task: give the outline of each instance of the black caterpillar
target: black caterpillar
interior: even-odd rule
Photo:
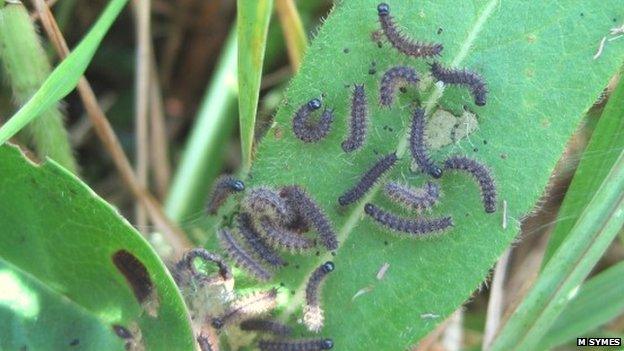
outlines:
[[[413,114],[412,123],[410,133],[410,150],[413,158],[420,169],[434,178],[440,178],[442,175],[442,169],[435,164],[431,159],[428,153],[425,141],[425,110],[418,108],[416,108]]]
[[[470,173],[478,183],[481,190],[483,204],[486,213],[494,213],[496,209],[497,194],[495,181],[494,180],[489,169],[484,165],[475,160],[462,156],[451,156],[444,163],[446,169],[461,170]]]
[[[453,226],[453,222],[451,217],[445,217],[434,219],[412,219],[402,218],[382,209],[371,203],[367,203],[364,208],[366,214],[382,225],[395,231],[414,235],[419,237],[442,231]]]
[[[359,200],[377,181],[383,174],[392,168],[397,161],[397,157],[395,153],[392,153],[382,158],[370,169],[366,172],[355,186],[339,197],[339,205],[345,206]]]
[[[393,103],[397,88],[400,83],[408,84],[412,84],[414,85],[418,83],[420,79],[416,71],[412,68],[404,66],[397,66],[389,69],[385,72],[381,80],[380,87],[380,104],[385,107],[389,106]]]
[[[293,131],[297,138],[307,143],[311,143],[319,141],[328,135],[334,118],[333,111],[330,109],[325,109],[316,124],[312,123],[309,118],[312,112],[320,108],[322,104],[319,99],[313,99],[300,107],[293,119]]]
[[[368,116],[367,101],[364,86],[356,84],[353,91],[351,107],[351,113],[349,123],[349,137],[340,145],[345,152],[351,152],[355,151],[363,146],[367,132]]]
[[[443,45],[438,43],[431,44],[415,41],[409,38],[397,28],[392,16],[390,14],[390,8],[388,4],[384,3],[380,3],[377,8],[379,20],[384,34],[394,48],[407,55],[415,57],[431,57],[438,56],[443,49]]]
[[[477,106],[484,106],[486,103],[487,94],[488,92],[486,84],[483,78],[476,73],[465,69],[455,69],[445,68],[435,61],[431,66],[431,73],[436,79],[445,83],[446,84],[451,84],[462,85],[468,87],[473,95],[474,101]]]

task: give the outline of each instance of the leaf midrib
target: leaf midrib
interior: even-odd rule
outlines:
[[[485,23],[491,16],[499,0],[490,0],[484,7],[482,12],[477,18],[460,49],[451,62],[451,67],[457,67],[468,55],[478,35],[481,31]],[[381,182],[378,182],[351,213],[338,235],[339,242],[344,243],[362,216],[364,205],[377,195]],[[303,301],[307,281],[304,279],[297,289],[295,294],[286,307],[281,315],[280,319],[287,320],[299,307]],[[444,89],[443,84],[435,84],[435,89],[429,96],[425,103],[425,107],[427,116],[431,115],[433,109],[442,96]],[[409,134],[409,127],[398,143],[396,154],[400,158],[404,155],[407,149]],[[307,274],[306,276],[310,275],[314,269],[324,261],[331,260],[333,256],[331,252],[326,252],[325,254],[318,256],[317,262]],[[339,252],[342,246],[340,246],[335,252]]]

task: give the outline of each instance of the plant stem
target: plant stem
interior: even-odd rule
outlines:
[[[52,68],[28,13],[22,4],[8,4],[0,9],[0,55],[8,81],[12,88],[16,103],[22,105],[28,101],[51,73]],[[42,112],[41,117],[35,120],[23,130],[33,142],[38,156],[42,159],[48,156],[69,170],[76,174],[77,167],[72,152],[67,133],[63,123],[63,115],[58,106],[53,106]]]

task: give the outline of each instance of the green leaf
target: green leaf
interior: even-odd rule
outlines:
[[[140,330],[142,344],[149,350],[192,350],[194,343],[188,315],[181,296],[164,265],[145,240],[109,205],[94,194],[92,190],[65,169],[50,161],[41,166],[33,165],[15,148],[3,145],[0,149],[0,202],[6,205],[0,207],[0,221],[2,228],[0,239],[0,281],[3,287],[0,291],[0,349],[18,349],[25,345],[30,349],[68,349],[67,345],[75,339],[87,350],[124,350],[123,341],[113,332],[112,325],[121,325],[130,330]],[[139,301],[126,278],[113,262],[113,256],[122,249],[135,257],[145,268],[153,285],[151,293]]]
[[[255,1],[237,0],[238,58],[239,113],[243,170],[250,170],[255,124],[263,65],[269,24],[273,6],[273,0],[259,0]]]
[[[489,84],[490,96],[485,108],[475,107],[465,89],[450,86],[444,93],[427,79],[422,90],[409,89],[390,110],[378,107],[379,78],[386,69],[397,64],[412,64],[424,76],[428,67],[425,60],[414,60],[400,55],[385,42],[380,49],[370,35],[379,29],[376,7],[378,0],[339,1],[307,51],[300,72],[292,82],[274,125],[258,148],[247,186],[301,184],[330,215],[342,244],[334,255],[322,251],[319,255],[288,257],[290,264],[274,279],[295,293],[280,315],[294,323],[301,315],[301,306],[306,279],[312,270],[326,260],[334,260],[337,268],[328,278],[323,293],[326,325],[321,334],[335,338],[336,349],[355,350],[365,345],[370,349],[397,350],[407,348],[434,328],[472,294],[518,231],[518,221],[530,211],[543,191],[556,162],[584,112],[589,108],[624,57],[624,46],[616,41],[607,46],[599,59],[593,59],[597,45],[613,25],[612,18],[624,18],[624,9],[614,0],[589,5],[580,0],[555,3],[515,1],[485,1],[461,2],[446,0],[431,2],[391,1],[392,13],[398,23],[410,37],[423,41],[439,41],[445,45],[440,61],[459,67],[468,67],[481,73]],[[429,216],[452,215],[456,228],[430,240],[401,240],[375,225],[363,213],[364,203],[370,201],[407,216],[405,212],[392,206],[376,188],[356,206],[339,209],[337,197],[353,185],[379,156],[397,150],[401,160],[386,179],[403,180],[417,186],[428,180],[420,174],[411,172],[406,139],[413,100],[419,100],[432,111],[439,106],[458,115],[463,105],[477,114],[478,130],[456,143],[431,152],[436,161],[455,153],[467,154],[489,165],[498,183],[499,201],[507,200],[510,225],[506,231],[501,228],[502,210],[487,216],[483,211],[478,187],[464,174],[449,174],[440,181],[444,195],[441,203]],[[328,137],[317,144],[305,144],[294,137],[291,128],[292,116],[301,105],[323,94],[324,106],[334,109],[337,118]],[[345,137],[352,83],[365,83],[371,113],[369,136],[365,148],[354,155],[343,153],[339,145]],[[382,280],[376,280],[376,273],[385,262],[391,265]],[[373,61],[376,74],[369,74]]]
[[[621,277],[624,276],[624,262],[620,262],[592,278],[582,285],[577,293],[561,313],[544,338],[541,343],[546,348],[551,348],[578,337],[586,335],[620,315],[624,312],[624,286],[621,281]]]
[[[57,103],[74,89],[86,69],[105,34],[126,4],[127,0],[111,0],[96,23],[78,45],[54,70],[28,102],[21,107],[0,129],[0,144],[4,143],[18,132],[27,124]]]

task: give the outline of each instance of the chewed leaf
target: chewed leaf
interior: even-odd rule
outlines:
[[[40,166],[32,164],[14,146],[0,146],[0,202],[11,206],[0,206],[1,236],[0,241],[0,350],[39,349],[64,350],[76,347],[86,350],[193,350],[193,336],[184,302],[166,268],[149,245],[115,210],[72,174],[51,161]]]
[[[332,338],[338,350],[374,349],[389,350],[406,349],[438,325],[470,296],[518,231],[518,221],[534,207],[582,114],[590,107],[624,58],[624,42],[611,41],[598,59],[594,60],[596,46],[613,25],[613,18],[624,19],[624,9],[614,0],[586,5],[584,1],[574,0],[556,3],[484,0],[472,2],[445,0],[431,2],[404,0],[388,1],[394,21],[406,38],[423,43],[441,43],[445,48],[436,59],[445,67],[477,71],[488,87],[487,105],[476,106],[468,88],[432,82],[427,60],[400,54],[383,36],[372,39],[380,30],[377,9],[379,1],[369,0],[340,1],[316,36],[275,120],[272,132],[259,144],[248,187],[268,186],[274,188],[296,183],[307,190],[325,212],[338,235],[339,249],[310,256],[287,256],[288,266],[280,269],[273,281],[296,293],[283,309],[282,318],[293,323],[301,317],[307,276],[322,263],[331,259],[338,267],[327,279],[321,294],[325,320],[320,336]],[[383,186],[390,180],[418,188],[432,179],[418,170],[412,171],[408,140],[411,113],[417,106],[425,109],[428,120],[426,134],[430,158],[440,165],[450,155],[465,155],[488,167],[497,188],[497,202],[507,200],[510,226],[505,231],[501,226],[503,211],[487,214],[473,177],[457,172],[447,172],[438,180],[442,197],[426,218],[451,217],[455,226],[425,241],[398,238],[364,214],[364,203],[372,203],[403,218],[419,218],[382,195]],[[366,142],[357,153],[345,153],[340,146],[348,132],[353,84],[363,84],[366,92],[379,92],[381,74],[396,66],[410,66],[418,72],[423,81],[398,94],[390,108],[381,108],[377,99],[369,99],[369,119]],[[300,107],[315,96],[323,96],[323,104],[333,107],[335,118],[329,135],[316,143],[304,143],[292,133],[292,117]],[[357,202],[345,207],[338,205],[338,197],[354,187],[378,159],[396,151],[398,161]],[[393,268],[377,281],[376,274],[386,263]],[[438,109],[448,111],[440,119],[430,120]]]

